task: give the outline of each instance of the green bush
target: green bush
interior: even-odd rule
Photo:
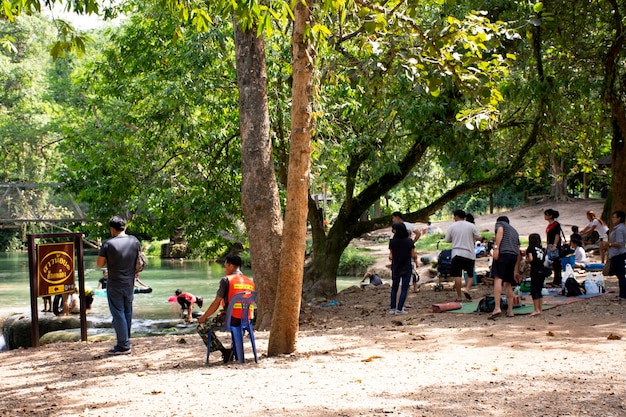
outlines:
[[[161,245],[169,243],[169,240],[161,240],[159,241],[155,241],[145,242],[147,241],[142,242],[142,249],[147,256],[152,257],[161,257]]]
[[[433,233],[421,237],[416,243],[416,250],[419,251],[431,252],[437,251],[437,243],[440,242],[439,249],[445,249],[449,248],[449,243],[445,242],[445,233]]]
[[[249,251],[246,251],[239,253],[239,255],[242,261],[243,266],[247,268],[251,268],[251,260],[250,253]]]
[[[343,253],[340,259],[338,270],[338,275],[345,276],[362,276],[366,272],[368,267],[372,265],[375,261],[374,256],[369,253],[370,251],[366,249],[360,249],[348,246]]]

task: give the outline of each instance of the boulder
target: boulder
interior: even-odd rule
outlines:
[[[3,325],[3,334],[7,349],[15,349],[21,347],[32,347],[31,329],[32,323],[30,315],[24,314],[17,314],[8,318]],[[80,321],[79,317],[71,316],[59,316],[57,317],[43,317],[39,319],[39,332],[40,338],[47,333],[55,331],[80,328]]]

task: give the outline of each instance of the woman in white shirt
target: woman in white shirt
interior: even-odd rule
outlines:
[[[591,210],[586,212],[586,216],[589,222],[580,232],[586,242],[591,236],[594,231],[598,233],[599,237],[599,247],[601,259],[601,262],[604,263],[605,257],[605,253],[607,248],[608,236],[607,234],[609,229],[607,225]]]
[[[585,251],[582,245],[582,241],[575,239],[571,239],[571,245],[574,250],[575,262],[575,267],[580,268],[585,268],[585,266],[588,262]]]

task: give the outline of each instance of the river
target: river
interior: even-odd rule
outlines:
[[[205,301],[204,308],[208,307],[215,295],[219,281],[224,274],[223,266],[218,263],[199,260],[175,260],[155,258],[150,257],[146,268],[140,275],[140,280],[154,290],[149,294],[136,294],[133,306],[133,332],[139,333],[153,328],[156,322],[169,322],[178,319],[180,310],[178,303],[167,302],[169,298],[177,288],[194,294],[203,296]],[[0,253],[0,316],[5,316],[11,313],[23,313],[30,314],[30,292],[28,259],[25,253]],[[105,295],[100,295],[101,291],[97,291],[91,310],[88,314],[88,320],[92,322],[111,322]],[[96,265],[96,255],[86,255],[84,259],[86,288],[97,289],[99,280],[102,276],[102,272]],[[339,290],[358,283],[360,279],[355,277],[340,277],[337,282]],[[43,300],[39,297],[38,304],[39,315],[50,314],[41,312],[43,308]],[[251,276],[251,271],[244,269],[244,273]],[[198,310],[196,305],[193,310]]]

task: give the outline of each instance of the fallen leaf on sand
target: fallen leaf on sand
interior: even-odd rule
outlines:
[[[382,356],[379,356],[375,355],[373,356],[368,357],[370,358],[364,359],[363,358],[362,362],[370,362],[374,359],[382,358]]]
[[[607,337],[608,340],[621,340],[621,336],[613,334],[614,333],[610,333]]]

